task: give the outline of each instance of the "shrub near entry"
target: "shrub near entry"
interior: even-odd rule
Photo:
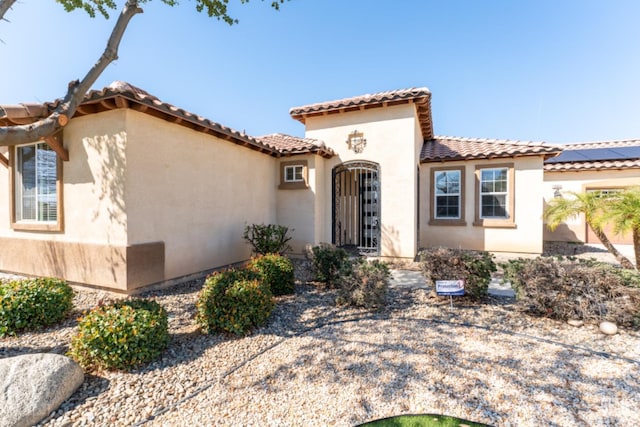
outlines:
[[[279,225],[271,224],[266,225],[262,224],[254,224],[245,227],[243,237],[252,247],[253,252],[257,254],[264,255],[271,253],[280,254],[291,249],[288,243],[292,238],[289,233],[290,231],[288,227]]]
[[[167,311],[155,301],[140,299],[125,300],[94,308],[79,321],[77,334],[72,338],[71,347],[68,355],[82,366],[89,369],[126,370],[157,359],[167,347],[169,340]]]
[[[419,254],[422,269],[428,282],[435,284],[435,281],[442,280],[464,280],[465,290],[466,295],[478,299],[484,298],[488,293],[488,288],[491,277],[491,273],[497,270],[496,266],[493,260],[493,255],[484,251],[475,251],[437,247],[423,250]]]
[[[54,324],[64,319],[72,309],[74,292],[65,281],[51,278],[36,278],[32,279],[17,280],[6,283],[0,282],[0,337],[7,335],[12,335],[21,330],[30,330]]]
[[[360,260],[355,262],[347,269],[343,269],[343,273],[337,281],[338,294],[337,301],[338,306],[343,304],[367,308],[378,308],[384,306],[388,289],[390,272],[388,266],[384,263],[376,260],[372,261]]]
[[[294,293],[294,284],[295,280],[293,263],[287,257],[276,254],[268,254],[262,256],[256,257],[251,260],[247,267],[248,269],[256,271],[260,276],[263,283],[269,287],[275,296],[285,295]]]
[[[312,262],[312,268],[315,280],[322,282],[330,286],[334,286],[343,270],[349,266],[348,255],[345,250],[323,242],[322,244],[313,247],[306,254],[307,258]]]
[[[239,335],[243,335],[251,329],[260,326],[266,322],[275,306],[270,288],[262,282],[259,274],[251,270],[231,270],[214,273],[207,278],[198,298],[196,305],[197,312],[196,321],[204,333],[211,333],[215,331],[222,331]]]

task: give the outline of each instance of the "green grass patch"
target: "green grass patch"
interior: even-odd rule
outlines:
[[[425,414],[423,415],[405,415],[387,418],[369,422],[360,425],[359,427],[490,427],[489,425],[480,423],[473,422],[458,418],[449,416],[430,414]]]

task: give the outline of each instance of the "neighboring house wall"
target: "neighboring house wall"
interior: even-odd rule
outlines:
[[[422,137],[416,134],[417,121],[415,106],[408,104],[389,107],[366,109],[368,110],[306,117],[306,137],[320,140],[336,152],[336,156],[324,162],[324,191],[317,194],[317,202],[325,213],[317,218],[324,224],[317,224],[315,229],[322,233],[315,240],[332,242],[332,172],[335,167],[343,163],[356,160],[364,160],[374,162],[380,165],[381,241],[380,255],[384,257],[414,257],[417,249],[416,244],[417,223],[416,218],[416,168]],[[350,133],[357,131],[363,133],[366,140],[366,145],[361,153],[356,153],[348,148],[346,142]]]
[[[619,189],[634,185],[640,185],[640,169],[580,171],[566,172],[544,172],[544,197],[545,203],[553,198],[557,188],[560,193],[573,192],[580,193],[588,190]],[[587,242],[587,227],[585,222],[584,215],[579,215],[558,226],[554,232],[550,231],[545,223],[543,227],[544,235],[544,240],[554,241]],[[611,239],[617,242],[627,243],[613,234],[607,234]]]
[[[540,225],[542,214],[543,185],[542,166],[542,156],[530,156],[503,159],[464,161],[434,162],[422,164],[420,174],[420,247],[443,246],[447,247],[504,252],[542,253],[542,231]],[[478,191],[476,185],[476,171],[481,168],[501,167],[505,165],[513,165],[515,189],[510,183],[509,196],[513,198],[513,221],[491,220],[482,225],[475,225],[478,206]],[[439,170],[443,168],[461,169],[464,171],[463,206],[464,217],[459,220],[435,220],[432,210],[433,198],[432,168]]]
[[[135,111],[127,110],[127,126],[129,141],[127,146],[126,199],[128,222],[128,244],[164,243],[164,280],[246,260],[250,257],[250,247],[242,238],[245,225],[276,222],[276,184],[277,162],[275,158],[224,140]]]

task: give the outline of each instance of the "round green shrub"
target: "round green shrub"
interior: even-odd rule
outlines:
[[[166,310],[155,301],[143,299],[133,299],[120,301],[94,308],[79,321],[77,334],[72,338],[71,347],[68,355],[75,360],[82,366],[88,369],[125,370],[156,360],[169,344],[168,317]]]
[[[262,282],[258,273],[252,270],[232,270],[214,273],[207,278],[198,298],[196,305],[197,312],[196,321],[204,333],[210,333],[214,331],[222,331],[239,335],[243,335],[251,329],[260,326],[266,322],[275,306],[272,293],[268,285]]]
[[[57,323],[65,318],[73,308],[73,299],[74,293],[70,286],[63,280],[51,278],[35,278],[31,279],[16,280],[6,283],[0,282],[0,337],[7,335],[13,335],[22,330],[31,330]]]
[[[266,254],[252,259],[247,268],[256,271],[260,276],[263,283],[267,285],[275,296],[294,294],[294,266],[290,259],[284,256],[276,254]]]

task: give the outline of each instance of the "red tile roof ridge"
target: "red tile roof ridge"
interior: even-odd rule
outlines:
[[[389,101],[419,98],[426,97],[430,97],[431,93],[427,87],[414,87],[410,88],[372,93],[350,97],[304,105],[291,108],[289,112],[291,116],[297,116],[305,114],[338,109],[353,106],[377,104]]]

